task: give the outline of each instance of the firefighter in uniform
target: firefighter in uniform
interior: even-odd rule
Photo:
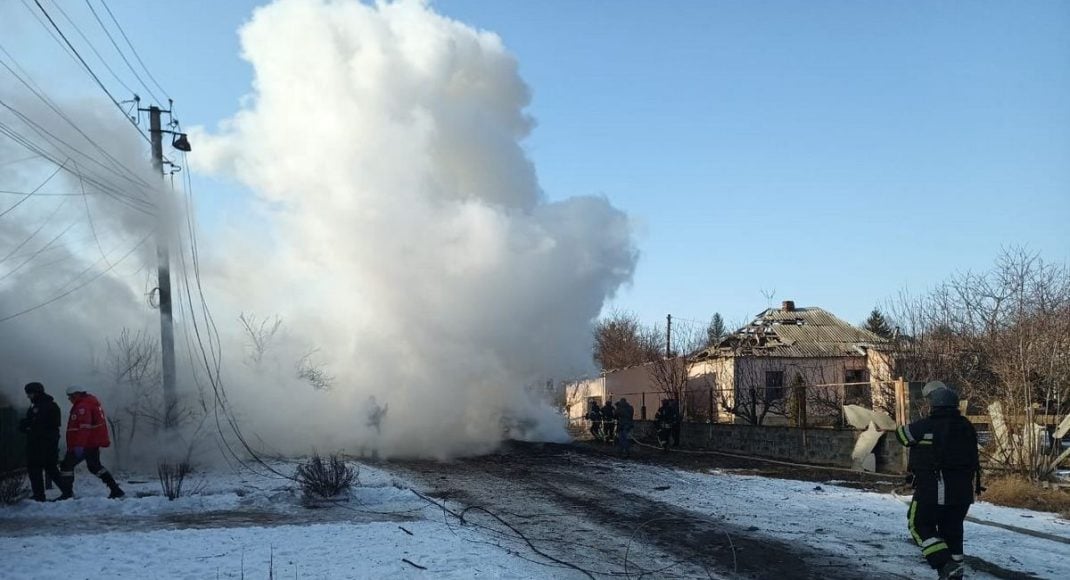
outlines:
[[[955,392],[938,381],[927,384],[923,392],[931,407],[928,417],[896,429],[896,437],[901,444],[910,448],[908,469],[914,492],[908,512],[908,530],[930,566],[937,570],[940,578],[963,578],[965,570],[963,547],[963,523],[975,495],[981,492],[977,436],[974,427],[958,410],[959,398]]]
[[[589,401],[588,411],[584,417],[590,422],[590,432],[593,439],[597,441],[601,437],[602,423],[601,412],[597,402],[593,399]]]
[[[605,442],[610,443],[615,442],[615,436],[617,420],[616,413],[611,397],[607,397],[606,402],[601,411],[602,429],[603,438]]]
[[[72,496],[75,467],[84,460],[89,471],[100,478],[110,489],[109,499],[121,498],[125,495],[114,478],[100,463],[100,449],[110,446],[106,420],[103,410],[98,400],[79,386],[71,386],[65,391],[72,405],[66,433],[67,452],[60,466],[60,470],[63,482],[61,499],[66,499]]]

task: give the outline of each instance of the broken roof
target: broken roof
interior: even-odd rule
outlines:
[[[751,323],[726,337],[717,344],[697,354],[698,359],[725,356],[812,357],[819,358],[853,356],[864,356],[866,348],[877,347],[888,344],[887,340],[871,332],[854,326],[817,307],[796,308],[790,307],[780,309],[770,308],[759,314]]]

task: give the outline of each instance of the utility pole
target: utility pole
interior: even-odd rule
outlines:
[[[177,402],[174,339],[168,239],[162,203],[158,209],[157,224],[158,289],[161,333],[163,387],[164,401],[164,427],[168,429],[174,427]],[[149,116],[153,167],[163,175],[163,162],[161,116],[162,110],[156,106],[151,106],[147,109]]]
[[[666,342],[666,359],[671,358],[671,328],[672,318],[671,314],[668,314],[667,317]]]

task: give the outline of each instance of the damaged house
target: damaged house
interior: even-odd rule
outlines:
[[[842,405],[856,404],[871,408],[888,408],[894,397],[889,393],[893,370],[890,342],[876,334],[854,326],[817,307],[796,308],[793,301],[784,301],[780,308],[765,309],[748,324],[710,347],[687,356],[604,372],[600,377],[564,383],[567,414],[573,424],[582,421],[588,401],[604,402],[608,398],[627,397],[635,406],[638,418],[651,418],[660,398],[679,398],[682,412],[688,420],[706,422],[822,426],[842,425]],[[659,381],[658,365],[678,365],[681,384],[668,388],[663,376]]]
[[[871,332],[852,325],[817,307],[797,308],[793,301],[783,301],[781,308],[770,308],[759,314],[752,322],[690,358],[692,406],[709,408],[715,422],[741,422],[755,424],[840,425],[842,405],[857,404],[867,407],[882,406],[892,370],[889,341]],[[703,386],[707,392],[703,398],[697,389]]]

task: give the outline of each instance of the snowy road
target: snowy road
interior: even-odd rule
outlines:
[[[24,503],[0,510],[0,541],[4,578],[231,578],[276,576],[306,578],[832,578],[933,578],[905,531],[905,507],[888,494],[843,487],[815,472],[801,474],[812,481],[762,477],[736,463],[645,453],[625,462],[590,446],[511,444],[496,454],[444,463],[427,461],[389,462],[365,466],[352,502],[311,511],[302,507],[289,481],[225,472],[202,474],[197,494],[171,502],[160,496],[154,482],[129,483],[127,500],[108,501],[98,481],[82,478],[77,500],[53,504]],[[1070,523],[1047,514],[980,504],[970,514],[1002,525],[1031,530],[1037,537],[985,525],[967,524],[967,552],[974,569],[971,578],[1070,578]]]
[[[453,500],[454,506],[477,505],[488,508],[530,538],[553,538],[553,542],[532,542],[541,549],[597,575],[636,576],[646,571],[654,576],[787,578],[935,578],[906,533],[905,507],[889,494],[863,491],[826,483],[769,478],[707,469],[680,469],[657,464],[664,458],[647,453],[643,461],[622,461],[606,454],[592,453],[589,447],[549,446],[513,446],[509,452],[445,464],[417,462],[391,467],[433,495]],[[967,553],[976,578],[1070,578],[1070,548],[1064,543],[971,523],[967,524]],[[1002,508],[981,503],[970,511],[974,516],[1070,541],[1070,523],[1049,514]],[[524,518],[535,510],[543,517]]]
[[[553,557],[577,565],[595,576],[635,576],[676,577],[739,576],[763,578],[857,578],[852,561],[827,557],[822,552],[761,535],[759,530],[717,517],[709,517],[645,493],[647,487],[654,492],[662,483],[644,473],[642,481],[634,480],[633,466],[612,460],[571,453],[565,446],[512,446],[510,452],[448,463],[414,462],[393,467],[432,496],[448,499],[455,506],[475,505],[488,509]],[[476,522],[502,532],[498,542],[520,552],[527,542],[497,521],[482,516]]]

